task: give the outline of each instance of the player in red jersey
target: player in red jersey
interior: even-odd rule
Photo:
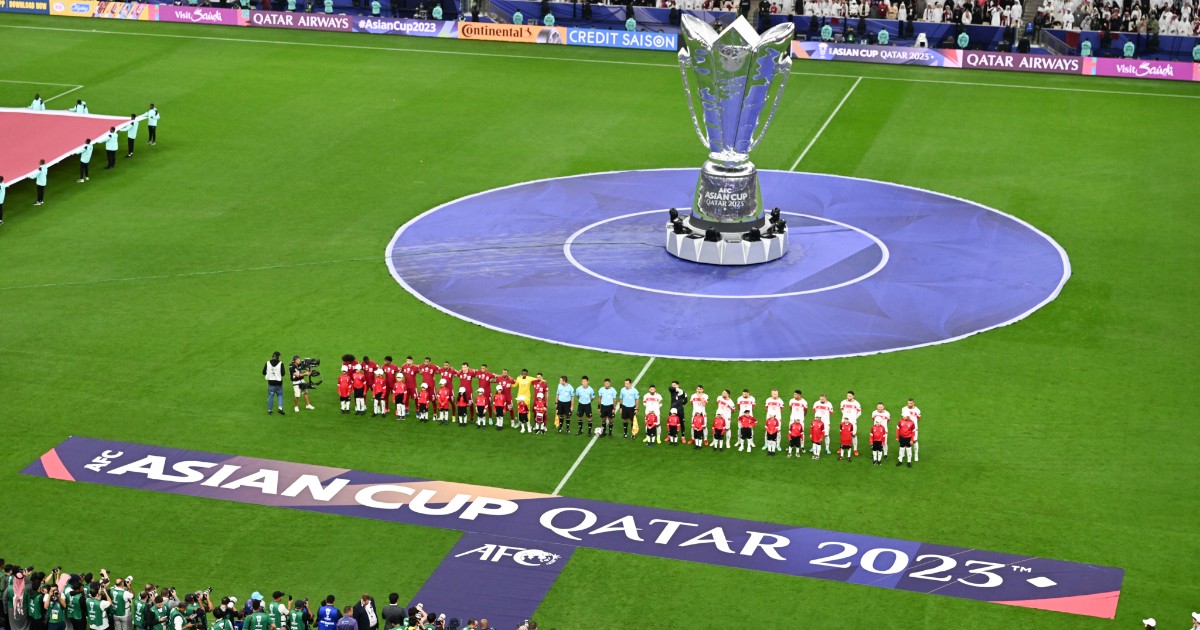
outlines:
[[[523,395],[518,395],[516,401],[516,408],[517,422],[521,429],[521,433],[527,433],[532,431],[529,423],[529,407]]]
[[[847,419],[842,420],[840,427],[841,446],[838,459],[840,461],[844,458],[852,462],[853,442],[855,435],[854,425]]]
[[[819,416],[815,416],[810,424],[810,440],[812,447],[812,460],[819,460],[821,452],[821,444],[826,436],[826,428],[825,421]]]
[[[505,408],[507,412],[512,428],[518,427],[513,414],[513,409],[512,388],[515,381],[509,374],[508,369],[502,369],[501,373],[496,376],[496,383],[502,390],[506,398]],[[502,419],[498,417],[498,421],[502,423]]]
[[[726,417],[718,413],[714,418],[713,423],[713,440],[712,445],[714,450],[719,450],[723,451],[727,443],[726,434],[728,430]]]
[[[349,367],[344,365],[337,383],[337,390],[339,395],[341,414],[350,414],[351,376],[348,371]]]
[[[417,370],[426,389],[433,391],[435,388],[436,376],[439,369],[432,362],[431,358],[427,356]]]
[[[486,363],[481,363],[481,367],[474,371],[478,382],[478,386],[484,389],[490,396],[494,394],[495,388],[494,384],[496,375],[489,370]],[[489,414],[486,418],[489,425],[494,423],[494,416],[491,415],[493,407],[487,406],[485,412]]]
[[[705,412],[703,408],[699,408],[692,418],[692,442],[694,446],[694,450],[698,450],[702,448],[705,442],[705,434],[707,430],[707,422],[705,416]]]
[[[456,391],[454,388],[454,379],[458,377],[459,370],[452,368],[449,361],[445,361],[442,366],[438,368],[439,383],[441,379],[446,381],[446,386],[450,388],[452,395]]]
[[[872,451],[872,464],[877,466],[882,465],[883,447],[887,439],[887,427],[879,422],[872,425],[870,433],[870,439]]]
[[[399,368],[393,361],[392,355],[386,355],[384,363],[379,367],[384,371],[385,391],[390,394],[394,388],[393,386],[396,381]],[[383,412],[385,414],[389,412],[388,400],[391,396],[385,396]]]
[[[436,392],[437,421],[443,425],[449,422],[450,411],[453,400],[452,392],[447,379],[443,378],[439,380],[439,386]]]
[[[429,407],[431,399],[430,389],[426,383],[422,383],[416,395],[416,402],[417,410],[416,414],[417,418],[420,422],[424,423],[429,421]]]
[[[362,360],[362,365],[366,379],[367,388],[373,391],[376,374],[379,367],[377,363],[369,359],[365,354]]]
[[[456,397],[457,417],[459,426],[466,425],[468,419],[471,402],[471,396],[467,388],[460,386]]]
[[[360,366],[352,375],[351,384],[355,401],[355,415],[364,415],[366,411],[365,401],[366,381],[365,374]]]
[[[898,423],[897,428],[897,435],[899,448],[897,466],[903,464],[906,456],[908,457],[907,466],[911,468],[913,463],[913,456],[912,441],[914,437],[916,429],[916,425],[912,420],[907,417],[902,417]]]
[[[373,396],[373,410],[372,417],[377,417],[382,414],[386,413],[386,405],[387,391],[385,375],[382,369],[377,369],[374,380],[371,387]]]
[[[544,393],[537,393],[534,406],[534,415],[535,423],[534,432],[537,433],[545,434],[547,429],[546,425],[547,415],[547,404]]]
[[[408,356],[403,364],[399,368],[399,372],[405,384],[410,396],[417,390],[416,378],[418,373],[418,367],[414,362],[412,356]]]
[[[402,419],[407,415],[408,401],[410,391],[403,378],[397,378],[393,384],[391,390],[392,400],[395,413],[397,419]]]
[[[778,449],[780,425],[780,417],[773,415],[766,418],[765,425],[766,441],[765,443],[768,456],[774,457]]]
[[[487,420],[488,395],[483,387],[479,387],[476,391],[476,395],[474,400],[475,412],[475,422],[478,429],[487,425]]]
[[[531,386],[533,391],[535,400],[540,396],[543,400],[549,401],[549,396],[548,394],[549,384],[544,378],[541,372],[537,373]]]
[[[650,412],[645,415],[645,434],[646,432],[645,442],[650,446],[654,446],[658,439],[658,430],[659,420],[656,413]]]
[[[745,447],[746,452],[752,452],[754,447],[753,436],[753,429],[757,424],[757,420],[747,411],[742,414],[738,419],[739,429],[739,442],[738,451],[742,452]]]
[[[681,425],[681,419],[676,408],[671,408],[670,413],[667,419],[667,425],[668,443],[678,443],[678,438]]]
[[[465,388],[469,395],[474,392],[475,388],[474,383],[474,379],[475,371],[471,368],[467,362],[463,362],[460,369],[456,373],[460,388]]]
[[[794,415],[788,429],[789,443],[787,457],[790,458],[794,455],[798,457],[803,450],[804,434],[804,428],[802,420]]]

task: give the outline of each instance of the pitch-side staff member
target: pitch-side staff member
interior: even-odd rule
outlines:
[[[156,133],[160,114],[152,102],[146,115],[147,119],[148,135],[147,144],[152,146],[156,144]]]
[[[284,366],[280,359],[281,353],[276,350],[272,355],[271,359],[264,364],[263,373],[264,377],[268,385],[268,397],[267,406],[269,415],[273,413],[273,410],[277,403],[279,414],[284,415],[282,385]]]
[[[310,370],[304,370],[301,366],[301,361],[299,355],[294,355],[292,365],[290,369],[294,395],[294,412],[299,413],[299,406],[300,398],[303,397],[306,404],[306,409],[312,410],[316,408],[311,403],[306,385],[305,378],[312,374]]]
[[[3,205],[6,195],[7,185],[4,183],[3,176],[0,176],[0,225],[3,225]]]
[[[89,179],[89,166],[94,148],[90,138],[85,140],[85,146],[79,151],[80,159],[80,175],[77,183],[83,183]]]
[[[116,160],[116,155],[119,145],[119,139],[117,131],[115,127],[111,127],[109,132],[105,138],[106,142],[105,146],[106,150],[108,163],[106,167],[106,170],[115,168]]]

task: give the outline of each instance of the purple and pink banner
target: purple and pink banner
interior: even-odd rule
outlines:
[[[342,15],[293,12],[283,12],[251,10],[249,18],[250,26],[293,29],[348,32],[352,30],[352,16]]]
[[[830,61],[855,61],[884,64],[959,67],[959,51],[934,49],[852,44],[816,41],[793,41],[792,46],[792,53],[795,58]]]
[[[356,16],[352,20],[352,28],[354,32],[360,32],[376,34],[387,34],[426,37],[457,38],[458,34],[457,22],[451,21],[422,20],[418,19]]]
[[[1143,78],[1186,81],[1200,81],[1200,64],[1195,63],[1132,59],[1098,58],[1086,58],[1082,74],[1112,77],[1133,78]]]
[[[245,26],[248,22],[243,12],[238,9],[161,5],[159,8],[158,21],[224,25],[239,26]]]
[[[22,471],[28,475],[472,532],[488,538],[466,549],[462,543],[451,554],[455,565],[489,570],[494,564],[516,572],[541,571],[570,555],[562,549],[581,547],[680,560],[1113,619],[1123,579],[1123,569],[1012,554],[544,494],[327,467],[76,437],[71,437]],[[448,611],[471,603],[448,588],[422,589],[425,607]],[[539,599],[553,580],[545,575],[530,580],[530,600]],[[487,607],[488,600],[471,604],[476,611]]]
[[[1078,75],[1082,73],[1084,58],[1069,56],[978,51],[960,51],[961,67],[973,69],[1006,70],[1024,72],[1070,74]]]

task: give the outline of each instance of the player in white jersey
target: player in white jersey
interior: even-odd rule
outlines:
[[[846,398],[841,403],[840,408],[843,421],[849,421],[853,428],[853,456],[859,456],[858,442],[857,421],[862,414],[862,409],[861,405],[855,398],[853,390],[847,392]]]
[[[739,417],[743,415],[753,415],[753,410],[756,405],[756,398],[749,394],[749,389],[743,389],[742,395],[737,399],[738,413]],[[743,446],[743,440],[741,437],[741,431],[739,430],[739,435],[738,444],[739,448]]]
[[[883,444],[882,459],[886,461],[888,454],[888,446],[887,435],[890,434],[890,422],[891,418],[890,414],[884,407],[883,402],[877,404],[875,411],[872,414],[872,425],[880,425],[884,427],[885,433],[885,438]]]
[[[705,427],[703,432],[704,442],[708,442],[707,405],[709,401],[709,396],[705,393],[703,386],[697,386],[695,393],[691,396],[690,401],[692,405],[692,417],[698,414],[703,414],[706,420]]]
[[[735,402],[731,397],[728,389],[724,389],[717,400],[717,407],[716,414],[724,418],[726,422],[726,426],[724,442],[725,449],[730,447],[731,435],[734,431],[732,419],[733,410],[735,406]]]
[[[800,447],[803,451],[805,424],[805,419],[808,408],[808,403],[802,396],[802,390],[796,389],[793,394],[793,398],[788,401],[790,412],[790,423],[799,422],[801,426]]]
[[[779,421],[780,426],[784,427],[782,415],[782,411],[785,405],[785,401],[779,397],[779,391],[776,389],[771,389],[771,395],[764,402],[764,407],[766,411],[766,419],[774,418]],[[767,449],[768,444],[764,442],[763,449]]]
[[[830,430],[833,405],[827,398],[825,394],[821,394],[818,401],[813,405],[814,419],[821,419],[826,428],[824,440],[824,448],[827,455],[831,453],[829,446],[829,436],[832,431]],[[813,445],[818,447],[820,445]]]
[[[906,405],[902,410],[902,417],[913,421],[916,428],[914,432],[913,447],[914,460],[919,462],[919,423],[921,415],[920,409],[916,407],[914,399],[909,398]]]
[[[654,385],[650,385],[647,392],[643,397],[644,414],[654,413],[657,417],[662,417],[661,410],[662,398],[661,394],[657,393]]]

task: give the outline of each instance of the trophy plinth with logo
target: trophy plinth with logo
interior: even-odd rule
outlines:
[[[692,120],[700,140],[710,153],[700,172],[689,217],[672,210],[667,229],[667,251],[677,257],[696,262],[721,265],[743,265],[761,263],[782,257],[787,252],[787,227],[777,209],[765,216],[756,167],[749,159],[749,152],[758,144],[772,120],[791,67],[790,47],[794,26],[790,23],[777,25],[760,36],[746,20],[740,17],[719,33],[701,20],[684,14],[680,32],[685,44],[678,55]]]

